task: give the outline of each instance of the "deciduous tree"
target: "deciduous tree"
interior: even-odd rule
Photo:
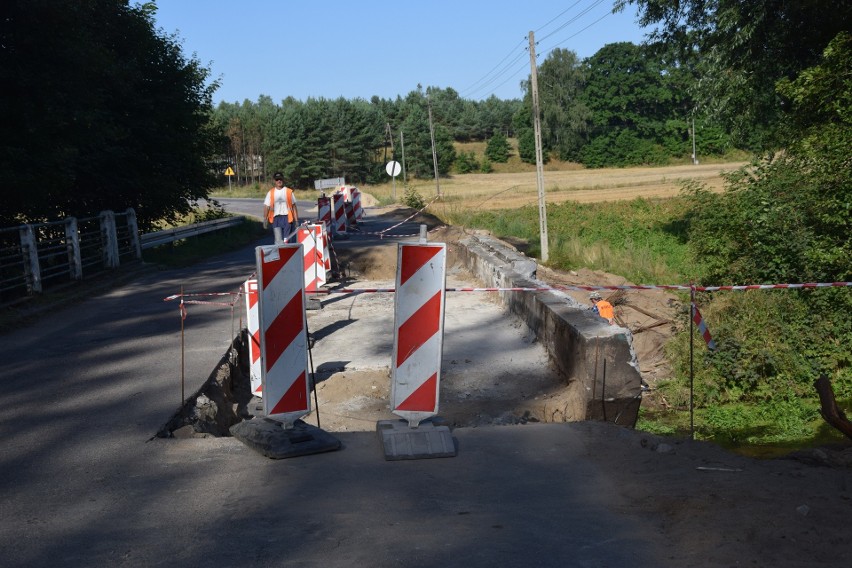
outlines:
[[[153,22],[154,5],[130,6],[126,0],[11,0],[5,4],[0,26],[0,73],[4,87],[0,93],[0,103],[5,117],[0,128],[0,162],[4,200],[0,200],[0,223],[7,225],[19,222],[91,216],[105,209],[121,211],[133,206],[143,228],[161,218],[172,218],[188,211],[193,200],[206,196],[213,179],[206,158],[212,154],[216,138],[208,122],[215,82],[208,82],[208,70],[182,54],[178,39],[156,31]]]

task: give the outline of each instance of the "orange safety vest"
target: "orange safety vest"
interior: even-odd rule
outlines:
[[[295,205],[293,195],[293,190],[285,185],[284,189],[286,193],[286,198],[288,205],[288,222],[294,222],[294,215]],[[271,205],[267,216],[269,223],[273,223],[274,213],[274,192],[276,188],[272,187],[269,191],[268,196],[268,200]]]
[[[614,312],[613,307],[608,301],[604,300],[600,300],[595,304],[598,310],[598,314],[602,317],[608,320],[614,319]]]

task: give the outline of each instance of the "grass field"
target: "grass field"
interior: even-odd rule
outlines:
[[[568,200],[583,203],[632,200],[637,197],[662,198],[677,196],[684,180],[697,180],[714,190],[721,190],[723,186],[721,172],[734,170],[746,164],[747,154],[736,154],[728,161],[713,161],[696,165],[685,163],[659,167],[643,167],[588,169],[575,163],[552,160],[543,167],[544,188],[547,203],[560,203]],[[518,157],[516,140],[510,139],[513,151],[507,163],[492,163],[493,173],[454,174],[436,181],[432,179],[413,179],[406,182],[398,175],[395,185],[388,177],[387,183],[359,185],[359,189],[373,197],[381,204],[401,202],[406,188],[415,191],[427,202],[433,201],[440,187],[441,199],[434,206],[452,207],[459,205],[484,209],[514,209],[525,205],[536,204],[538,200],[537,178],[535,165],[522,162]],[[267,188],[263,186],[229,187],[225,186],[214,191],[212,195],[222,197],[262,197]],[[486,144],[482,142],[456,144],[457,152],[473,153],[477,161],[483,159]],[[305,200],[314,194],[313,188],[296,188]]]
[[[670,197],[678,195],[682,181],[692,179],[700,181],[715,189],[721,189],[723,182],[720,172],[736,170],[746,162],[723,162],[711,164],[597,169],[545,169],[543,177],[547,201],[559,202],[569,200],[588,202],[627,200],[637,197]],[[537,201],[537,177],[534,169],[526,172],[458,174],[443,178],[436,184],[435,179],[421,179],[409,180],[407,185],[429,200],[436,195],[438,186],[445,201],[468,200],[480,202],[489,209],[512,208]],[[360,189],[382,201],[392,200],[393,184],[389,181],[382,184],[360,185]],[[214,190],[214,196],[236,195],[255,196],[253,187],[235,188],[229,193],[226,187]],[[405,185],[399,177],[396,184],[397,199],[401,198]]]
[[[677,196],[684,181],[689,180],[700,181],[713,190],[721,190],[724,182],[721,174],[742,167],[747,162],[721,162],[712,164],[596,169],[586,169],[571,167],[564,169],[545,169],[543,177],[547,203],[560,203],[568,200],[583,203],[632,200],[637,197],[662,198]],[[489,209],[511,209],[538,202],[537,174],[533,169],[529,171],[482,174],[478,173],[452,175],[441,179],[437,182],[433,179],[414,179],[405,184],[399,177],[395,185],[390,181],[380,184],[359,185],[362,191],[374,197],[380,203],[401,202],[406,187],[418,192],[427,203],[436,197],[439,189],[444,203],[449,205],[463,202],[465,206]],[[213,190],[213,197],[262,197],[265,190],[249,186],[235,187],[230,190],[226,187]],[[313,189],[304,188],[298,197],[303,198],[314,193]]]
[[[546,202],[551,203],[573,201],[582,203],[631,200],[637,197],[660,198],[677,196],[684,180],[697,180],[718,191],[723,187],[722,172],[734,170],[742,166],[743,161],[712,164],[600,169],[545,170],[543,177]],[[429,202],[437,193],[440,184],[441,200],[448,204],[463,202],[468,206],[489,209],[511,209],[538,202],[537,177],[535,171],[525,172],[456,175],[438,180],[438,184],[433,180],[415,180],[407,184]],[[360,188],[383,201],[392,195],[391,183]],[[397,183],[397,197],[402,196],[402,183]]]

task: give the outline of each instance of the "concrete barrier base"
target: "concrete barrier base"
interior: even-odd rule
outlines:
[[[229,429],[231,434],[252,449],[267,457],[274,459],[281,459],[326,452],[340,449],[341,442],[323,430],[300,420],[295,421],[292,428],[284,428],[283,423],[267,418],[256,418],[237,423]]]
[[[385,459],[389,461],[398,460],[424,459],[456,456],[456,450],[454,441],[448,427],[443,425],[437,425],[428,421],[421,422],[417,428],[411,428],[406,420],[382,420],[377,423],[377,433],[383,448]]]

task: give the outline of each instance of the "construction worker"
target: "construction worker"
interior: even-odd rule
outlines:
[[[290,235],[294,233],[299,223],[297,208],[292,189],[284,185],[283,173],[277,172],[273,175],[274,187],[270,189],[264,201],[263,217],[265,229],[272,224],[276,244],[285,243]]]
[[[603,299],[599,293],[596,291],[590,294],[590,299],[593,304],[593,311],[608,321],[611,326],[614,321],[614,310],[612,304]]]

